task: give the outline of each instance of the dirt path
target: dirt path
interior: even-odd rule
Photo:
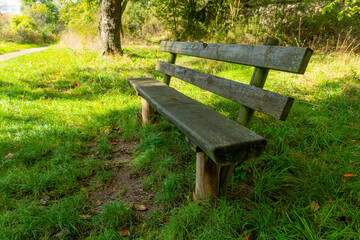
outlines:
[[[22,50],[14,52],[4,54],[0,55],[0,62],[3,61],[16,57],[22,55],[29,54],[35,52],[41,51],[49,47],[41,47],[39,48],[34,48]]]

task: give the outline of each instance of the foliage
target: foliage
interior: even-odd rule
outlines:
[[[31,17],[32,19],[36,24],[42,31],[47,32],[54,34],[58,32],[59,24],[58,26],[57,20],[58,22],[57,16],[53,15],[51,11],[46,5],[42,3],[37,3],[39,4],[34,4],[33,3],[31,7],[24,7],[23,10],[23,14],[24,14]]]
[[[21,0],[22,4],[22,8],[27,8],[25,7],[34,8],[38,8],[37,13],[42,12],[42,14],[46,13],[47,17],[47,21],[52,23],[56,23],[58,21],[59,15],[59,11],[58,6],[57,6],[55,1],[53,0]]]
[[[26,31],[30,32],[37,31],[39,30],[37,26],[33,20],[29,16],[25,15],[15,15],[10,18],[11,24],[12,24],[15,31],[20,32],[26,32]]]
[[[57,21],[57,15],[44,3],[29,2],[28,4],[23,3],[21,15],[13,15],[11,18],[11,24],[4,20],[7,16],[11,16],[11,14],[7,14],[3,16],[1,15],[0,19],[2,27],[2,33],[0,38],[3,40],[13,41],[16,42],[39,43],[52,42],[56,40],[56,34],[58,33],[60,26]]]
[[[37,41],[36,37],[40,35],[40,31],[38,27],[33,20],[29,16],[25,15],[15,15],[10,18],[10,21],[12,25],[13,30],[21,36],[24,41],[29,42],[37,42]]]
[[[343,19],[345,17],[343,16],[351,17],[356,14],[360,14],[360,2],[357,0],[347,0],[343,1],[339,0],[335,0],[323,8],[323,15],[332,11],[336,8],[338,9],[340,4],[343,6],[340,6],[340,10],[338,13],[338,19],[339,21]]]
[[[151,16],[150,2],[146,1],[130,1],[128,4],[126,9],[124,13],[123,22],[124,28],[124,32],[135,36],[139,36],[141,34],[143,27]]]
[[[360,20],[360,15],[356,14],[339,22],[338,15],[347,12],[352,14],[356,11],[358,3],[345,1],[347,7],[342,11],[338,4],[328,2],[322,2],[311,0],[277,1],[270,0],[266,1],[195,1],[189,0],[185,1],[171,0],[156,0],[152,2],[156,15],[161,22],[171,33],[171,38],[181,40],[213,41],[218,42],[238,43],[243,42],[255,44],[262,44],[259,40],[267,36],[274,36],[281,40],[282,44],[303,46],[301,45],[308,45],[334,48],[336,45],[345,40],[345,36],[349,33],[352,40],[357,44],[356,38],[360,33],[360,28],[358,23]],[[334,5],[333,11],[329,11],[330,7]]]
[[[99,0],[84,0],[80,1],[66,0],[61,0],[60,3],[61,9],[60,19],[63,23],[68,31],[72,31],[81,35],[85,38],[88,36],[93,36],[98,34],[98,22]]]
[[[235,20],[240,3],[240,1],[232,1],[228,0],[222,1],[206,1],[204,0],[200,1],[188,0],[184,1],[176,0],[155,0],[153,3],[156,14],[173,34],[174,38],[183,40],[190,39],[194,39],[198,40],[212,38],[210,37],[227,31],[230,25],[232,25]]]

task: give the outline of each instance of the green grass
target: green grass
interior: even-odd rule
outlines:
[[[167,56],[157,50],[157,46],[138,46],[126,48],[124,57],[98,57],[97,53],[77,52],[67,48],[53,46],[46,50],[0,63],[0,239],[56,239],[57,235],[61,239],[122,239],[120,231],[129,231],[130,239],[235,239],[252,232],[252,239],[358,239],[360,224],[360,159],[360,55],[314,55],[304,76],[272,71],[264,88],[293,96],[296,100],[286,123],[256,112],[251,128],[268,140],[267,150],[260,158],[249,161],[236,169],[229,194],[236,197],[197,204],[191,200],[195,177],[195,155],[187,146],[181,133],[160,117],[155,124],[141,127],[140,100],[126,83],[125,78],[149,76],[162,77],[154,70],[157,59],[165,60]],[[133,209],[128,202],[118,199],[94,207],[90,193],[110,184],[115,173],[110,160],[113,155],[111,142],[115,139],[139,142],[133,155],[132,171],[144,176],[143,188],[153,194],[152,204],[163,207],[140,214]],[[187,57],[178,57],[178,63],[247,83],[253,69],[226,63],[208,62]],[[235,120],[240,106],[236,104],[174,79],[172,83],[177,89],[214,108]],[[131,189],[126,186],[119,187],[120,196]],[[314,212],[311,206],[313,200],[321,207]],[[358,176],[346,178],[342,175],[350,173]]]
[[[21,44],[10,42],[1,42],[0,40],[0,54],[3,54],[17,51],[25,49],[41,47],[49,45],[47,44]]]

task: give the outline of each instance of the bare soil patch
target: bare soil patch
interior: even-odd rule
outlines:
[[[135,172],[131,169],[133,149],[139,143],[135,141],[126,142],[121,140],[112,140],[111,143],[113,146],[112,151],[113,153],[109,161],[112,166],[113,176],[112,180],[108,183],[90,192],[90,197],[95,207],[94,211],[101,211],[101,205],[117,200],[127,202],[133,205],[143,205],[147,207],[147,212],[152,212],[162,208],[160,204],[155,204],[152,200],[155,194],[143,188],[147,174],[140,172]]]

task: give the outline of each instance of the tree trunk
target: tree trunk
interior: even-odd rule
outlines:
[[[128,0],[101,0],[100,7],[99,29],[101,48],[101,55],[108,54],[122,54],[121,42],[122,24],[121,18],[124,11],[126,7]]]

